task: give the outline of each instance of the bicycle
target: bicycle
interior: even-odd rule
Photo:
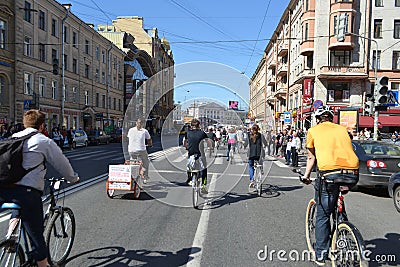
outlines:
[[[57,205],[58,198],[54,194],[59,188],[61,181],[65,181],[64,178],[47,178],[46,180],[50,182],[49,188],[50,190],[49,195],[42,202],[50,201],[49,205],[45,213],[44,222],[45,228],[44,233],[45,241],[47,245],[48,253],[48,261],[50,265],[54,264],[61,265],[65,262],[71,251],[75,236],[75,216],[70,208]],[[34,261],[31,257],[31,253],[32,247],[26,231],[24,227],[21,219],[19,219],[12,232],[11,236],[0,242],[0,266],[4,267],[13,266],[36,266]],[[18,204],[12,203],[3,203],[0,209],[9,210],[16,210],[18,216],[21,208]],[[21,238],[23,242],[21,244]]]
[[[255,191],[251,189],[254,188],[257,192],[258,196],[261,196],[262,192],[262,183],[263,169],[262,171],[263,166],[264,165],[260,164],[258,160],[254,160],[254,169],[253,184],[252,182],[249,186],[249,190],[250,192],[254,192]]]
[[[192,179],[192,203],[194,208],[198,210],[199,204],[199,197],[201,196],[202,190],[202,178],[200,175],[200,171],[199,164],[200,166],[199,160],[202,160],[199,158],[195,160],[193,166],[189,167],[189,174]]]
[[[360,232],[348,219],[345,209],[344,195],[348,193],[349,187],[344,185],[339,187],[339,196],[334,208],[334,212],[331,218],[331,230],[330,234],[331,238],[330,243],[330,256],[333,267],[338,266],[368,266],[364,259],[365,253],[365,248],[364,241]],[[305,225],[306,231],[306,240],[309,251],[315,256],[315,250],[316,240],[315,236],[316,220],[316,211],[317,205],[315,200],[313,197],[307,205]],[[307,180],[301,178],[303,175],[299,169],[293,169],[293,172],[299,174],[299,178],[302,183],[310,184]]]

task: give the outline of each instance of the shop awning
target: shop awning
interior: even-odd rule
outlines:
[[[382,126],[400,126],[400,116],[384,116],[382,115],[381,117],[380,115],[378,120],[381,125],[382,123]]]
[[[400,116],[394,116],[380,115],[378,119],[378,128],[381,128],[385,126],[400,126]],[[361,128],[373,128],[374,126],[374,117],[372,116],[359,116],[358,123],[359,123],[358,127]],[[333,121],[334,123],[338,123],[338,118],[336,114]]]

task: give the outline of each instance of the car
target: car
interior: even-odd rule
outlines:
[[[89,144],[91,144],[98,145],[103,143],[104,144],[109,144],[111,139],[110,135],[107,135],[104,131],[100,130],[95,130],[97,131],[93,131],[91,135],[88,136]]]
[[[74,136],[72,146],[72,148],[75,148],[81,146],[87,147],[89,142],[88,141],[88,137],[85,131],[83,130],[75,130],[74,132]],[[68,140],[66,137],[64,140],[64,147],[69,147]]]
[[[396,172],[398,173],[395,173],[390,177],[388,187],[388,191],[391,198],[392,196],[394,203],[394,205],[397,211],[400,213],[400,172]]]
[[[113,142],[116,142],[121,143],[122,141],[122,128],[120,128],[115,131],[115,132],[110,134],[110,138],[111,140],[109,141]]]
[[[359,159],[359,181],[357,186],[366,187],[388,187],[389,179],[392,174],[400,171],[400,146],[382,141],[364,140],[353,140],[352,142],[355,152]]]

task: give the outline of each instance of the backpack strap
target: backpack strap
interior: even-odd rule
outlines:
[[[21,139],[26,141],[27,140],[33,136],[39,133],[39,131],[36,131],[32,132],[26,135],[19,137],[13,137],[13,139]],[[26,174],[27,174],[33,170],[37,168],[41,165],[43,164],[44,165],[44,169],[46,169],[45,159],[44,158],[43,162],[42,162],[35,166],[31,168],[27,169],[24,170],[26,170]]]

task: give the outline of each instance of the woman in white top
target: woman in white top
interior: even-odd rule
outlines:
[[[289,137],[289,138],[286,149],[286,164],[289,165],[290,165],[291,157],[291,149],[293,140],[292,137]]]

